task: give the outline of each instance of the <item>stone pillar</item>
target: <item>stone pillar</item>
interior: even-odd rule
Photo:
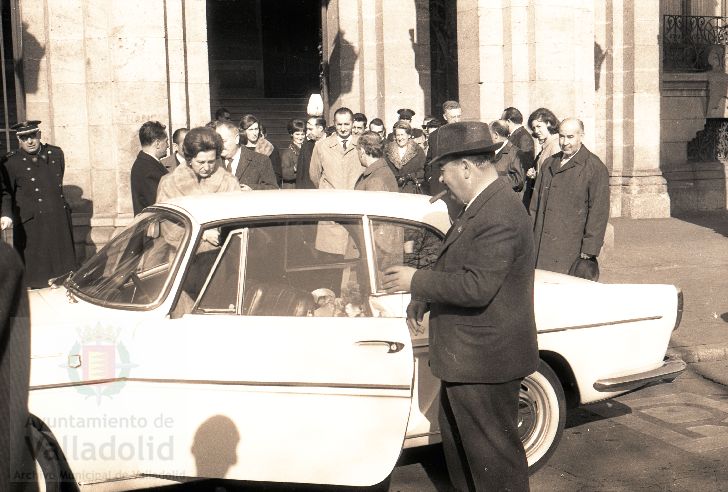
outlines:
[[[24,77],[34,83],[26,84],[27,118],[41,119],[45,140],[63,147],[66,157],[65,193],[73,209],[76,241],[90,251],[107,241],[116,230],[132,219],[129,172],[139,148],[138,129],[145,120],[158,120],[168,126],[171,133],[175,127],[202,124],[209,120],[209,102],[205,8],[204,0],[130,0],[123,2],[107,0],[35,0],[21,3],[21,12],[24,28]]]
[[[583,120],[586,128],[586,142],[588,146],[596,140],[594,133],[593,39],[594,35],[593,6],[591,1],[573,2],[565,0],[457,0],[459,86],[460,100],[465,118],[488,122],[499,117],[505,107],[513,106],[518,108],[526,120],[531,112],[539,107],[548,107],[560,118],[575,116]]]
[[[430,109],[429,9],[427,0],[416,0],[412,2],[403,2],[396,0],[362,0],[358,2],[340,0],[328,2],[324,31],[325,45],[324,56],[329,65],[328,75],[329,85],[329,121],[338,107],[347,106],[355,112],[362,111],[370,118],[380,117],[389,128],[397,118],[396,110],[407,106],[416,112],[413,124],[417,127]]]
[[[614,179],[618,180],[620,204],[612,209],[618,208],[621,216],[633,218],[657,218],[670,216],[670,201],[665,180],[660,167],[660,87],[659,4],[655,2],[632,2],[628,0],[610,0],[605,9],[598,12],[603,15],[603,25],[611,28],[604,34],[607,45],[607,90],[602,97],[605,101],[605,140],[611,148],[611,161]]]

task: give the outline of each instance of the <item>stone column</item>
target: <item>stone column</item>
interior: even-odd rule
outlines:
[[[605,16],[597,20],[605,26],[606,58],[606,91],[600,96],[604,102],[605,130],[604,140],[608,143],[607,154],[611,159],[613,178],[619,188],[619,205],[613,204],[613,210],[618,209],[621,216],[633,218],[654,218],[670,216],[670,201],[665,180],[660,167],[660,88],[659,4],[655,2],[632,2],[628,0],[610,0],[598,14]]]
[[[129,172],[139,148],[138,129],[145,120],[157,120],[168,126],[171,133],[175,127],[204,124],[209,118],[209,102],[205,8],[204,0],[131,0],[120,2],[109,0],[39,0],[21,3],[24,32],[25,78],[34,82],[26,85],[27,117],[43,120],[44,140],[63,147],[66,157],[65,192],[73,210],[76,241],[90,251],[107,242],[116,229],[125,225],[132,219]]]
[[[505,107],[514,106],[522,112],[525,121],[533,110],[539,107],[548,107],[560,118],[576,116],[585,122],[587,145],[595,141],[594,126],[593,40],[594,34],[592,1],[572,2],[565,0],[457,0],[459,86],[460,100],[465,118],[488,122],[499,117]]]
[[[339,0],[329,2],[325,22],[325,58],[329,64],[329,120],[338,107],[347,106],[355,112],[364,112],[370,118],[381,117],[389,128],[397,118],[396,110],[406,106],[417,112],[413,122],[417,126],[430,110],[429,10],[427,0],[416,0],[412,2],[403,2],[396,0],[362,0],[358,2]]]

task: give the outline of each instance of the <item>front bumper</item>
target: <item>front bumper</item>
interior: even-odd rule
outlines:
[[[686,367],[686,363],[678,357],[666,357],[661,366],[655,369],[645,372],[612,378],[598,380],[593,385],[594,389],[600,392],[614,392],[627,391],[635,389],[651,383],[671,382],[684,371]]]

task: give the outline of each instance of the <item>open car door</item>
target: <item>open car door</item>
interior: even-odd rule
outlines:
[[[219,251],[197,253],[208,258],[204,285],[190,294],[195,300],[191,311],[173,319],[138,327],[135,339],[135,399],[153,414],[163,414],[175,431],[171,459],[145,463],[141,472],[151,474],[197,476],[264,481],[331,484],[358,486],[376,484],[388,476],[398,459],[404,439],[412,399],[413,353],[409,332],[402,318],[375,318],[368,307],[353,301],[359,289],[367,298],[369,269],[362,244],[342,256],[318,255],[309,242],[319,223],[313,221],[259,224],[230,231]],[[348,218],[348,230],[361,230],[361,218]],[[197,258],[193,253],[186,275],[194,275]],[[183,279],[182,290],[200,280]],[[300,257],[294,262],[287,256],[294,250]],[[305,247],[313,254],[304,259]]]

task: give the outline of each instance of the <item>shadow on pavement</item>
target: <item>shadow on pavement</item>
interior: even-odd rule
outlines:
[[[686,213],[674,214],[673,217],[679,220],[697,225],[703,227],[711,229],[717,233],[722,235],[728,237],[728,211],[724,210],[720,211],[715,211],[696,213]]]

